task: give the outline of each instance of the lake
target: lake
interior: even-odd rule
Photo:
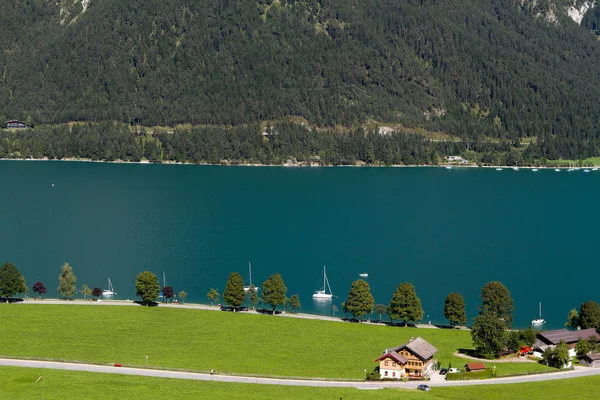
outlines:
[[[38,280],[45,282],[49,297],[55,297],[61,265],[66,261],[73,266],[78,285],[106,288],[109,276],[120,299],[135,299],[135,275],[149,269],[162,280],[163,272],[176,293],[185,289],[191,302],[207,302],[206,294],[213,286],[222,293],[229,273],[236,270],[248,281],[248,263],[252,261],[253,283],[260,284],[272,273],[281,272],[290,295],[299,294],[303,312],[331,315],[331,305],[345,300],[352,282],[366,271],[376,303],[388,304],[397,285],[405,280],[414,284],[426,312],[422,322],[445,323],[443,311],[446,294],[459,291],[465,298],[469,318],[476,317],[481,287],[488,281],[499,280],[509,288],[515,302],[515,327],[525,327],[537,314],[540,300],[547,328],[562,328],[569,311],[587,300],[599,301],[597,291],[585,284],[599,280],[596,233],[600,218],[594,204],[600,196],[600,172],[529,170],[414,168],[306,168],[117,164],[77,162],[1,161],[0,178],[3,189],[0,198],[0,261],[13,262],[24,275],[30,288]],[[331,303],[314,303],[310,295],[319,287],[324,264],[335,297]]]

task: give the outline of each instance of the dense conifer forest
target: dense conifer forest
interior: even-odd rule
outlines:
[[[5,0],[0,18],[0,120],[20,119],[36,127],[23,132],[0,132],[0,157],[25,157],[174,160],[192,162],[226,161],[280,163],[291,157],[326,164],[363,163],[402,164],[436,164],[446,155],[465,154],[478,163],[531,163],[544,159],[580,159],[600,155],[600,42],[597,38],[598,5],[585,12],[581,26],[568,17],[564,7],[582,1],[462,0],[268,0],[252,1],[230,0],[92,0],[88,2],[53,0]],[[158,126],[172,127],[185,123],[195,128],[160,130],[130,128]],[[383,134],[374,127],[389,124],[399,131]],[[305,124],[284,122],[291,118],[300,118]],[[265,121],[272,121],[272,128],[264,130]],[[435,139],[436,133],[452,139]],[[84,124],[65,125],[78,120]]]

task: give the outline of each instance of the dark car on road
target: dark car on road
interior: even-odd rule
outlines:
[[[428,385],[422,384],[418,386],[418,390],[427,391],[431,390],[431,389]]]

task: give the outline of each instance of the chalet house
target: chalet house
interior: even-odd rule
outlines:
[[[575,349],[577,342],[581,339],[587,340],[592,336],[593,336],[600,341],[600,336],[594,328],[574,331],[569,331],[563,328],[564,329],[552,330],[538,333],[533,347],[535,356],[540,357],[549,348],[553,349],[563,339],[569,348],[569,354],[572,358],[576,354]]]
[[[434,356],[439,350],[423,339],[419,337],[415,339],[413,337],[409,342],[397,347],[385,350],[381,357],[374,361],[379,362],[380,378],[400,379],[405,377],[416,378],[421,378],[431,374],[430,373],[435,361]]]
[[[7,121],[7,128],[10,129],[23,129],[28,127],[26,123],[16,120],[11,120]]]
[[[596,367],[600,367],[600,353],[590,353],[583,356],[579,359],[579,364],[585,366],[596,368]]]
[[[467,372],[471,372],[485,370],[486,368],[485,364],[482,362],[478,362],[474,363],[469,363],[465,365],[465,369]]]

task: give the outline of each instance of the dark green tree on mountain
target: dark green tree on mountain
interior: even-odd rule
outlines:
[[[503,322],[507,328],[511,327],[513,319],[512,313],[514,309],[514,303],[509,290],[499,281],[493,281],[485,284],[481,291],[482,304],[480,307],[480,314],[489,313],[494,315]]]
[[[240,274],[236,272],[232,272],[229,276],[226,285],[225,289],[223,293],[223,298],[224,302],[232,307],[236,308],[241,306],[246,298],[246,294],[244,290],[243,279]]]
[[[8,304],[10,298],[16,293],[22,292],[22,287],[21,274],[18,270],[13,264],[9,263],[4,263],[0,268],[0,293],[5,299]]]
[[[364,280],[360,279],[353,282],[350,290],[348,294],[348,298],[345,304],[345,309],[355,317],[360,319],[361,321],[364,316],[371,313],[374,308],[375,302],[370,290],[370,285]]]
[[[467,322],[466,312],[466,308],[463,296],[459,293],[450,293],[446,298],[445,302],[444,311],[444,315],[450,322],[454,328],[457,324],[462,325]]]
[[[286,297],[287,289],[281,276],[279,273],[277,273],[272,275],[263,283],[262,288],[262,299],[263,303],[271,305],[273,316],[275,313],[275,309],[280,305],[284,304]]]
[[[418,321],[422,319],[424,313],[422,307],[420,299],[417,297],[415,289],[411,283],[403,282],[397,288],[388,306],[388,313],[391,320],[401,320],[405,322],[412,321]]]

